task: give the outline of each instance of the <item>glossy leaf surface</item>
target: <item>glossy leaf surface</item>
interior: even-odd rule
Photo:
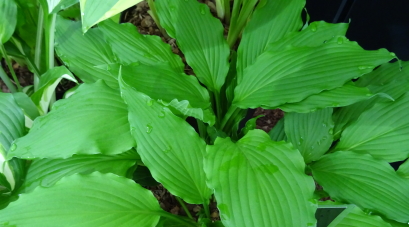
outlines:
[[[235,144],[228,138],[217,138],[214,146],[207,146],[207,155],[205,161],[205,169],[208,180],[208,184],[214,191],[223,224],[227,227],[233,226],[237,227],[244,226],[248,227],[269,226],[314,226],[316,221],[314,215],[317,205],[311,202],[315,185],[312,178],[304,173],[305,163],[300,153],[289,144],[282,142],[273,142],[265,132],[259,130],[251,130]]]
[[[163,106],[146,95],[137,91],[121,79],[120,81],[122,96],[125,101],[128,105],[129,115],[129,120],[131,127],[131,132],[135,139],[138,145],[138,152],[144,164],[148,167],[156,181],[161,183],[173,194],[180,197],[189,203],[200,204],[207,202],[212,192],[206,185],[206,179],[203,167],[203,161],[206,144],[189,124],[181,118],[177,117],[167,108]]]
[[[84,84],[79,87],[74,95],[67,99],[60,100],[55,103],[52,110],[46,115],[36,119],[32,128],[26,136],[19,139],[15,142],[15,149],[8,155],[27,159],[40,158],[66,158],[70,157],[74,154],[104,154],[109,155],[118,154],[128,150],[136,145],[130,133],[130,128],[127,117],[128,113],[126,105],[121,98],[119,92],[109,87],[102,81],[99,81],[93,84]]]
[[[22,194],[18,200],[10,204],[6,209],[2,210],[2,214],[0,220],[0,225],[31,226],[90,226],[99,226],[103,227],[114,226],[155,226],[159,220],[159,216],[162,211],[156,199],[150,191],[136,184],[131,180],[112,174],[102,174],[97,172],[89,175],[80,175],[76,174],[64,178],[52,187],[48,188],[38,188],[29,194]]]
[[[338,151],[324,156],[319,160],[311,165],[312,172],[315,179],[333,199],[356,205],[371,212],[381,214],[386,217],[401,222],[408,223],[409,219],[409,194],[407,193],[409,189],[409,181],[399,176],[389,164],[385,160],[376,159],[368,154],[361,154],[350,151]]]

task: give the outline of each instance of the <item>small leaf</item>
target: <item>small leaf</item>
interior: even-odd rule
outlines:
[[[333,142],[333,138],[332,136],[334,124],[332,118],[332,108],[327,108],[310,113],[286,113],[284,117],[285,134],[287,135],[287,141],[292,143],[301,153],[306,163],[319,159],[323,154],[327,152]]]
[[[70,157],[74,154],[104,154],[109,155],[118,154],[128,150],[136,145],[129,131],[130,127],[127,118],[128,111],[126,105],[121,98],[119,92],[109,87],[102,81],[99,81],[93,84],[82,84],[70,98],[57,101],[53,106],[53,109],[46,115],[36,119],[33,126],[27,135],[15,141],[15,149],[9,153],[8,157],[16,157],[28,159],[41,158],[66,158]]]
[[[1,20],[0,27],[0,44],[3,44],[10,39],[10,38],[13,34],[16,27],[17,21],[17,6],[14,0],[4,0],[0,1],[0,22]]]
[[[406,136],[409,132],[409,117],[406,113],[407,109],[409,109],[409,93],[407,93],[394,102],[379,103],[372,108],[362,113],[358,119],[343,131],[339,142],[334,149],[336,150],[351,151],[362,153],[368,153],[377,158],[383,159],[392,162],[406,159],[409,155],[409,141]]]
[[[86,31],[99,22],[109,18],[115,15],[120,13],[130,7],[133,6],[142,1],[143,0],[104,0],[103,4],[98,0],[80,0],[81,13],[82,29],[83,33],[88,32]]]
[[[346,209],[335,219],[334,219],[328,227],[351,227],[355,226],[358,227],[362,226],[369,227],[393,227],[388,223],[386,222],[379,216],[366,213],[357,207],[358,206],[351,205],[350,207]]]
[[[210,189],[206,186],[206,179],[203,167],[203,161],[206,144],[186,121],[176,116],[168,109],[144,94],[136,90],[120,78],[121,91],[122,97],[128,105],[129,114],[128,116],[131,127],[131,132],[135,139],[138,145],[137,150],[144,164],[148,167],[156,181],[162,183],[166,189],[173,194],[180,197],[188,203],[199,204],[208,203],[211,193]]]
[[[229,67],[228,61],[230,53],[229,47],[223,36],[224,29],[220,21],[212,16],[208,6],[195,0],[176,1],[172,0],[157,0],[155,4],[162,26],[167,30],[169,35],[176,39],[178,45],[184,54],[187,62],[193,69],[200,82],[207,86],[210,91],[219,93],[221,88],[224,83]]]
[[[324,156],[319,160],[311,164],[312,173],[315,179],[334,200],[342,201],[348,203],[354,204],[375,214],[381,214],[386,217],[401,222],[408,223],[409,219],[409,194],[407,193],[409,189],[409,181],[399,176],[390,165],[386,161],[375,158],[368,154],[361,154],[350,151],[338,151]]]
[[[143,188],[131,180],[112,174],[103,174],[96,172],[89,175],[80,175],[76,174],[64,178],[52,187],[48,188],[44,188],[40,187],[28,194],[22,194],[18,200],[10,204],[6,209],[2,210],[2,214],[0,217],[0,225],[31,226],[99,226],[103,227],[114,226],[156,226],[159,220],[162,211],[156,199],[149,190]]]
[[[271,139],[271,140],[276,141],[283,141],[281,140],[287,141],[287,137],[285,133],[284,126],[284,118],[281,118],[276,124],[270,131],[269,133],[268,133]]]
[[[251,130],[235,144],[228,138],[224,139],[220,138],[216,139],[215,145],[207,147],[207,155],[205,161],[205,169],[208,180],[208,184],[214,191],[223,224],[227,227],[233,226],[238,227],[242,226],[249,227],[270,226],[313,226],[316,222],[314,214],[317,207],[312,201],[315,186],[312,178],[304,173],[305,164],[300,153],[289,144],[282,142],[273,142],[266,133],[260,130]]]

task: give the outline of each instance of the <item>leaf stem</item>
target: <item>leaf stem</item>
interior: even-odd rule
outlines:
[[[22,91],[22,88],[20,84],[13,68],[12,63],[10,59],[5,50],[4,45],[0,45],[0,51],[4,58],[12,76],[15,83],[18,91]]]
[[[217,118],[216,125],[222,120],[221,117],[223,116],[222,109],[223,111],[221,104],[220,95],[220,91],[215,91],[213,94],[213,99],[215,103],[216,107],[216,116]]]
[[[40,88],[38,88],[41,72],[41,66],[40,64],[42,52],[43,30],[44,17],[44,13],[42,5],[40,3],[39,7],[39,11],[37,25],[36,42],[35,46],[34,63],[36,66],[39,72],[38,76],[34,75],[34,91],[36,91]]]
[[[194,220],[190,212],[186,206],[183,200],[177,196],[175,196],[176,199],[182,207],[187,215],[190,219]]]
[[[204,202],[203,205],[206,217],[209,218],[210,218],[210,212],[209,205],[209,201],[208,200]]]
[[[13,93],[17,92],[17,90],[13,83],[11,81],[7,74],[5,72],[3,68],[1,66],[0,69],[0,77],[6,85],[11,92]]]
[[[199,134],[202,139],[206,140],[207,132],[205,124],[201,120],[197,119],[196,119],[199,131]]]

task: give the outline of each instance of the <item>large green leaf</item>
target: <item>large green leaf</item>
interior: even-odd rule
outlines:
[[[389,223],[385,222],[380,216],[368,214],[363,211],[356,206],[352,205],[350,205],[350,207],[346,209],[335,219],[334,219],[328,227],[364,227],[362,226],[369,227],[393,227]]]
[[[365,87],[361,87],[355,86],[353,82],[349,82],[340,87],[330,90],[325,90],[317,94],[312,95],[299,102],[293,103],[287,103],[278,107],[285,112],[292,112],[303,113],[312,112],[318,109],[323,109],[329,107],[339,107],[346,106],[365,100],[369,99],[373,97],[373,95],[369,89]]]
[[[333,108],[327,108],[310,113],[286,113],[284,119],[285,134],[287,135],[287,141],[292,143],[301,153],[306,163],[319,159],[323,154],[327,152],[333,142],[333,138],[332,136],[334,124],[332,118]]]
[[[169,32],[168,34],[177,40],[177,44],[184,54],[187,62],[193,69],[198,79],[212,91],[218,93],[224,83],[229,67],[228,59],[230,54],[230,50],[223,36],[224,29],[220,21],[212,16],[207,5],[200,3],[195,0],[176,1],[172,0],[158,0],[155,3],[162,26]]]
[[[18,200],[12,203],[5,209],[1,211],[0,221],[0,225],[24,226],[82,226],[86,227],[91,226],[99,226],[103,227],[114,226],[155,226],[159,220],[162,211],[156,199],[149,190],[143,188],[131,180],[112,174],[102,174],[97,172],[89,175],[81,175],[77,174],[70,176],[64,178],[52,187],[48,188],[40,187],[28,194],[22,194]]]
[[[312,198],[315,186],[312,178],[304,173],[305,165],[301,154],[289,144],[282,142],[273,142],[265,132],[259,130],[251,130],[235,144],[228,138],[219,138],[215,141],[215,145],[207,147],[207,155],[205,161],[205,169],[208,180],[208,184],[214,191],[223,224],[227,227],[233,226],[238,227],[243,226],[247,227],[274,226],[314,226],[316,222],[314,214],[317,207]]]
[[[105,154],[107,155],[118,154],[128,150],[135,146],[135,142],[130,133],[130,128],[127,117],[128,112],[126,105],[121,98],[119,91],[109,88],[103,81],[99,81],[93,84],[84,84],[79,87],[75,94],[66,99],[60,100],[55,103],[52,110],[46,115],[36,119],[32,128],[26,136],[21,138],[16,141],[14,146],[9,153],[9,157],[16,157],[29,159],[38,158],[65,158],[70,157],[74,154]]]
[[[394,102],[379,103],[369,110],[363,112],[355,122],[345,128],[341,135],[340,141],[335,148],[335,150],[353,151],[361,153],[368,153],[377,158],[381,158],[390,162],[403,160],[409,157],[409,141],[407,137],[409,130],[409,116],[405,113],[409,108],[409,93],[407,93]]]
[[[326,155],[310,166],[315,179],[333,199],[357,205],[361,208],[374,213],[378,213],[388,218],[401,222],[408,223],[409,219],[409,185],[409,181],[399,176],[394,170],[386,161],[375,158],[368,154],[361,154],[350,151],[339,151]]]
[[[102,21],[111,17],[142,1],[143,0],[104,0],[103,3],[98,0],[80,0],[81,13],[82,21],[82,30],[84,33],[94,25],[101,21]]]
[[[288,34],[299,30],[302,25],[301,13],[305,4],[305,0],[295,0],[291,1],[285,0],[278,0],[270,1],[265,0],[260,1],[249,22],[243,32],[242,37],[238,51],[237,67],[238,75],[238,81],[240,84],[244,70],[244,69],[253,64],[258,56],[265,51],[268,44],[279,40]]]
[[[8,93],[0,93],[0,143],[6,151],[10,149],[12,142],[16,139],[24,135],[25,133],[24,121],[24,116],[23,112],[18,105],[15,100],[12,94]]]
[[[139,62],[146,65],[153,65],[159,62],[169,62],[174,71],[183,72],[184,68],[184,65],[180,57],[172,52],[170,46],[162,41],[160,37],[156,36],[150,36],[142,35],[139,33],[134,25],[128,23],[124,24],[118,24],[110,20],[107,20],[98,24],[98,26],[103,33],[105,38],[110,45],[113,51],[118,58],[119,62],[123,64],[128,64],[136,62]]]
[[[362,77],[356,82],[358,86],[379,85],[383,85],[391,82],[394,80],[408,80],[409,68],[409,61],[397,61],[393,63],[387,63],[383,64],[378,68],[372,72],[367,74]]]
[[[123,66],[119,69],[123,80],[129,85],[133,87],[138,91],[143,93],[167,106],[171,106],[186,116],[191,116],[201,120],[212,126],[215,122],[215,117],[211,108],[211,104],[209,94],[207,90],[199,84],[197,78],[185,74],[181,72],[176,72],[167,64],[158,64],[151,66],[136,64],[127,66]],[[153,66],[155,70],[151,70]]]
[[[85,34],[82,34],[81,29],[81,22],[77,22],[64,19],[58,16],[56,21],[55,44],[55,48],[58,55],[67,67],[77,76],[86,83],[92,83],[100,79],[105,80],[110,87],[118,87],[117,77],[116,79],[108,72],[95,66],[110,64],[115,63],[117,59],[114,55],[110,47],[103,38],[103,33],[97,28],[93,28]]]
[[[187,202],[197,204],[208,203],[211,193],[210,189],[206,186],[206,179],[203,167],[203,160],[205,152],[205,143],[188,123],[182,119],[176,116],[167,108],[163,106],[146,95],[136,90],[120,79],[122,97],[128,105],[129,113],[129,120],[131,127],[131,132],[135,139],[138,145],[137,151],[140,155],[143,162],[150,170],[154,178],[173,194],[182,198]]]
[[[53,94],[55,91],[55,89],[59,83],[63,78],[78,83],[74,76],[72,74],[65,66],[60,66],[49,69],[46,73],[41,76],[40,81],[38,86],[39,88],[31,97],[31,98],[37,107],[41,115],[43,115],[48,112],[48,108]]]
[[[0,22],[1,20],[0,27],[0,44],[4,44],[7,40],[9,40],[12,35],[13,34],[16,27],[17,21],[17,6],[14,0],[4,0],[0,2]]]
[[[237,86],[235,92],[234,104],[241,108],[254,108],[258,107],[273,108],[288,102],[292,103],[300,101],[311,95],[316,94],[324,90],[328,90],[340,87],[349,80],[360,76],[371,71],[378,65],[386,62],[395,57],[385,49],[381,49],[376,51],[365,51],[355,42],[350,42],[344,37],[336,37],[326,43],[317,47],[290,47],[281,51],[265,52],[257,58],[256,62],[245,70],[242,81]]]
[[[127,177],[128,169],[135,164],[139,157],[135,150],[130,151],[122,154],[112,156],[104,155],[75,155],[72,157],[65,159],[46,159],[34,160],[29,167],[24,183],[18,193],[28,193],[38,186],[47,187],[51,187],[62,178],[77,173],[82,173],[84,174],[98,171],[102,173],[113,173],[120,176]]]

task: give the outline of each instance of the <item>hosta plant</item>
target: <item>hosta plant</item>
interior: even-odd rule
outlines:
[[[317,226],[316,208],[342,205],[348,207],[329,226],[402,226],[409,222],[409,161],[404,162],[396,172],[388,163],[406,160],[409,155],[409,118],[405,112],[409,107],[409,88],[407,62],[387,63],[397,56],[384,49],[368,51],[344,37],[349,24],[330,24],[323,22],[304,23],[301,16],[305,4],[303,0],[234,1],[231,13],[227,1],[217,1],[218,15],[231,23],[235,34],[225,34],[221,21],[213,16],[207,6],[195,0],[163,0],[149,1],[156,21],[177,44],[184,55],[185,62],[159,37],[140,34],[132,24],[117,24],[111,20],[95,19],[93,15],[112,15],[109,10],[127,6],[126,1],[110,1],[98,9],[95,1],[81,1],[82,21],[75,21],[56,15],[54,44],[57,56],[63,65],[49,70],[61,70],[63,75],[75,75],[83,82],[63,99],[55,102],[48,114],[46,105],[37,104],[40,116],[26,129],[24,105],[13,94],[0,94],[1,196],[0,224],[18,226],[292,226]],[[187,203],[204,205],[198,217],[181,217],[163,211],[152,193],[132,179],[145,177],[139,169],[148,167],[153,178],[180,200],[182,208]],[[285,116],[269,133],[255,129],[256,118],[248,120],[243,128],[239,127],[248,108],[283,109]],[[221,221],[211,221],[209,207],[210,202],[217,202]],[[193,69],[193,75],[185,75],[186,64]],[[223,9],[228,11],[228,21],[222,13]],[[188,117],[197,122],[190,124],[185,121]]]

